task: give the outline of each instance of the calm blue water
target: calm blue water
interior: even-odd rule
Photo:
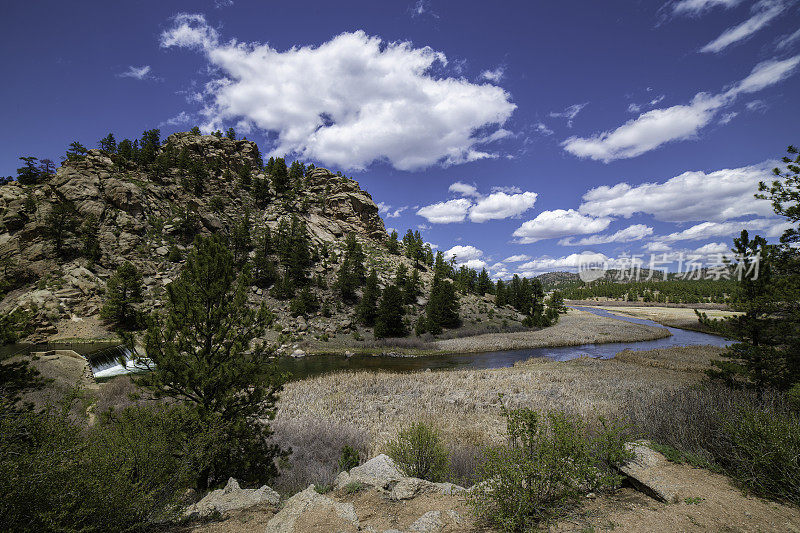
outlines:
[[[650,341],[591,344],[563,347],[553,347],[465,354],[440,355],[420,357],[362,356],[347,357],[334,355],[308,356],[300,359],[282,358],[281,367],[291,373],[293,379],[302,379],[306,377],[342,370],[384,370],[401,372],[418,371],[428,369],[487,369],[513,366],[516,362],[538,357],[562,361],[584,356],[607,359],[626,349],[645,350],[675,346],[702,345],[727,346],[731,341],[714,335],[667,327],[672,336]],[[90,362],[94,373],[100,378],[126,372],[117,361],[120,354],[119,349],[110,348],[106,345],[50,345],[45,349],[69,348],[85,355]],[[575,308],[613,319],[660,327],[664,327],[652,321],[612,314],[604,310],[586,307]],[[13,345],[17,351],[26,349],[18,345]]]

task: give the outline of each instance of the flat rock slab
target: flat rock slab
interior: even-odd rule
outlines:
[[[340,503],[316,492],[314,485],[310,485],[307,489],[292,496],[285,505],[267,524],[266,533],[301,533],[355,532],[359,530],[359,521],[352,503]]]
[[[632,442],[625,445],[627,449],[635,454],[634,458],[618,469],[627,476],[638,490],[660,501],[667,503],[677,503],[680,499],[681,485],[670,479],[668,471],[670,463],[663,455],[651,449],[646,442]]]
[[[230,478],[225,488],[212,491],[197,503],[188,507],[183,514],[190,518],[206,517],[216,512],[222,513],[238,509],[242,509],[258,505],[277,505],[280,501],[280,496],[273,490],[265,485],[258,489],[241,489],[238,483],[234,478]]]

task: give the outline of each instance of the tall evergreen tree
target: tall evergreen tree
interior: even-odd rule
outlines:
[[[45,232],[53,241],[55,253],[60,256],[64,251],[64,245],[67,239],[73,235],[78,225],[78,215],[73,203],[66,201],[62,201],[52,206],[50,212],[46,215],[45,222]]]
[[[18,158],[24,163],[23,166],[17,169],[17,180],[20,184],[27,185],[32,185],[38,182],[40,175],[40,170],[38,166],[38,158],[30,156]]]
[[[143,301],[143,280],[138,270],[131,262],[126,262],[118,267],[107,283],[104,304],[101,311],[101,317],[120,328],[129,330],[136,329],[139,323],[139,314],[136,306]]]
[[[403,317],[405,313],[402,291],[396,285],[389,285],[383,292],[378,309],[374,331],[375,338],[402,337],[407,334],[407,329],[403,321]]]
[[[98,145],[99,149],[104,151],[110,154],[115,154],[117,151],[117,143],[113,133],[109,133],[106,137],[103,138],[98,141]]]
[[[271,431],[267,421],[274,417],[275,405],[284,380],[271,353],[254,340],[262,336],[269,322],[270,312],[263,306],[255,311],[248,306],[247,295],[251,283],[249,270],[245,268],[237,278],[233,266],[233,257],[218,234],[208,238],[198,237],[177,280],[167,286],[166,314],[153,316],[144,341],[146,357],[140,361],[152,370],[136,380],[159,397],[168,397],[183,402],[194,415],[194,423],[186,426],[187,438],[194,441],[197,457],[197,486],[201,489],[222,482],[231,476],[252,483],[264,483],[276,474],[276,460],[287,455],[270,439]],[[211,440],[198,438],[213,435]]]
[[[433,279],[430,297],[426,307],[426,322],[427,330],[432,333],[437,334],[441,332],[442,328],[454,328],[459,326],[461,322],[458,312],[459,306],[458,298],[453,284],[442,277],[440,273],[436,272]]]
[[[364,325],[370,327],[374,327],[378,311],[378,301],[381,292],[379,287],[377,273],[373,268],[367,279],[363,290],[362,297],[356,308],[356,317],[359,322]]]

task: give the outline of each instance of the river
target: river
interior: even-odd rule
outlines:
[[[676,346],[701,345],[727,346],[732,342],[722,337],[677,328],[667,327],[672,336],[657,340],[540,348],[479,353],[438,355],[415,357],[378,356],[359,355],[348,357],[336,355],[322,355],[297,358],[283,357],[280,363],[283,369],[292,374],[292,379],[299,379],[335,371],[350,370],[383,370],[403,372],[431,369],[484,369],[509,367],[520,361],[535,357],[540,357],[558,361],[562,361],[584,356],[606,359],[625,349],[646,350]],[[108,344],[83,344],[55,345],[36,346],[12,345],[1,348],[6,353],[36,350],[66,348],[74,350],[87,357],[97,378],[106,378],[127,372],[119,363],[120,349]],[[660,327],[665,327],[652,321],[613,314],[605,310],[587,307],[574,307],[597,315],[624,321]]]

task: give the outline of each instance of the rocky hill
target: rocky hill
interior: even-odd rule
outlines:
[[[295,217],[304,224],[316,259],[308,274],[326,311],[307,316],[291,317],[288,301],[270,298],[267,290],[253,286],[253,306],[266,299],[278,317],[274,341],[298,341],[298,334],[313,333],[309,338],[326,341],[359,329],[352,321],[352,310],[332,294],[345,237],[354,234],[365,250],[367,268],[376,267],[382,285],[389,284],[400,262],[413,269],[412,260],[386,251],[387,234],[373,199],[356,181],[322,168],[307,167],[279,191],[254,142],[177,132],[157,145],[148,164],[122,157],[117,153],[94,149],[70,157],[53,173],[39,175],[34,184],[23,185],[15,181],[0,186],[0,268],[5,278],[0,295],[0,313],[23,308],[31,318],[30,340],[108,336],[110,328],[99,319],[106,282],[120,264],[130,260],[144,277],[145,293],[144,312],[160,307],[165,285],[175,279],[195,235],[217,233],[230,236],[245,217],[254,238],[268,227],[274,234],[281,223]],[[476,313],[485,312],[487,302],[467,298]],[[430,282],[431,274],[423,268],[420,275],[423,286]],[[514,319],[517,314],[508,309],[497,318]],[[419,313],[425,298],[421,298],[416,307]]]

